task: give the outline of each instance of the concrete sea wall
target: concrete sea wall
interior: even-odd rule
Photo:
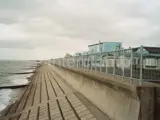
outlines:
[[[73,69],[54,66],[53,65],[53,70],[62,78],[74,88],[75,90],[79,92],[83,95],[97,107],[102,111],[112,120],[154,120],[154,87],[148,86],[144,86],[144,87],[131,84],[127,84],[119,82],[114,81],[112,82],[108,79],[104,77],[102,78],[97,76],[101,76],[103,75],[97,73],[96,76],[98,77],[95,77],[93,72],[93,75],[88,73],[84,71],[77,71]]]

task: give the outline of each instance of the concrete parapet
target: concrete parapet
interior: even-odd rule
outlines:
[[[74,89],[82,94],[90,101],[102,111],[112,120],[154,120],[154,104],[155,93],[154,95],[155,88],[153,85],[145,84],[147,85],[140,86],[133,84],[122,82],[115,79],[110,79],[106,76],[100,73],[89,73],[85,71],[79,71],[78,69],[66,68],[59,67],[55,66],[53,66],[53,70],[62,78],[70,84]]]

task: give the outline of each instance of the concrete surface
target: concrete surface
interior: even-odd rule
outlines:
[[[126,82],[121,81],[116,78],[109,79],[102,74],[100,73],[93,73],[85,71],[81,71],[77,69],[75,70],[71,68],[65,68],[54,66],[53,65],[53,69],[57,75],[62,78],[69,83],[72,87],[83,95],[96,106],[108,116],[112,120],[154,120],[154,86],[147,83],[143,86],[140,86],[136,84],[124,83]]]
[[[58,78],[51,68],[47,65],[44,64],[44,65],[37,68],[34,75],[32,76],[31,80],[30,85],[24,88],[24,90],[21,95],[20,99],[19,99],[12,105],[10,107],[6,113],[5,116],[0,117],[0,120],[98,120],[95,114],[91,112],[87,106],[88,105],[83,103],[83,100],[80,100],[75,94],[62,80]]]

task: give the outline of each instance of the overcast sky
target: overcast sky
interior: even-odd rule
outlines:
[[[87,49],[88,44],[97,43],[99,40],[104,41],[117,41],[123,42],[123,46],[125,47],[145,45],[150,45],[155,46],[160,45],[160,0],[0,0],[0,59],[46,59],[63,56],[67,52],[71,53],[88,50]]]

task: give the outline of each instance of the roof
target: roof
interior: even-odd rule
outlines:
[[[106,43],[117,43],[121,44],[121,42],[99,42],[101,43],[92,44],[87,46],[89,47],[101,44]]]
[[[160,53],[160,47],[153,47],[143,46],[144,49],[150,53]],[[137,48],[132,48],[133,52],[135,52],[141,47],[135,47]]]
[[[105,42],[100,42],[102,43],[91,44],[93,45],[88,45],[88,47],[97,45],[102,44]]]
[[[133,52],[135,52],[141,47],[135,47],[137,48],[132,48]]]
[[[142,47],[145,49],[150,53],[160,53],[160,47]]]

